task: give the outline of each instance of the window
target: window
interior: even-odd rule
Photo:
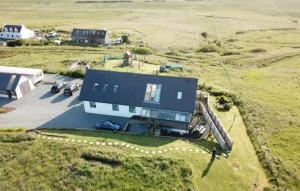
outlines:
[[[103,87],[103,90],[101,91],[106,92],[108,91],[108,84],[105,84]]]
[[[117,104],[112,104],[112,110],[115,111],[119,111],[119,105]]]
[[[145,95],[144,101],[151,102],[159,103],[160,102],[161,88],[162,86],[159,84],[147,84]]]
[[[181,121],[185,122],[186,120],[186,114],[182,113],[176,113],[175,120],[177,121]]]
[[[89,102],[90,107],[92,108],[96,108],[96,103],[94,102]]]
[[[136,113],[136,107],[132,106],[129,106],[129,112],[132,113]]]
[[[114,91],[113,89],[114,93],[116,93],[118,92],[119,87],[120,86],[116,85],[114,87]]]
[[[178,92],[177,95],[177,99],[181,100],[182,98],[182,92]]]

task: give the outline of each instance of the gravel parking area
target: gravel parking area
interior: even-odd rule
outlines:
[[[15,108],[15,111],[0,115],[0,128],[21,128],[32,129],[40,127],[49,128],[81,128],[94,129],[95,123],[100,121],[109,119],[120,124],[120,125],[124,126],[128,119],[123,118],[90,114],[84,113],[83,103],[78,99],[79,91],[76,92],[73,96],[69,97],[63,95],[63,92],[57,94],[53,94],[50,92],[51,86],[50,84],[40,84],[33,91],[18,100],[12,100],[0,97],[0,106]],[[83,79],[76,79],[58,75],[46,75],[44,80],[52,82],[57,81],[72,82],[81,84]]]

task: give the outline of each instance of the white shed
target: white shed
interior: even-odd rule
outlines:
[[[43,71],[39,69],[20,68],[16,67],[12,67],[0,66],[0,97],[6,97],[19,99],[29,92],[35,88],[34,84],[35,84],[42,80],[44,76]]]
[[[41,69],[37,69],[25,68],[16,67],[0,66],[0,73],[13,74],[18,74],[26,77],[32,80],[32,83],[35,84],[42,80],[44,77],[43,71]]]

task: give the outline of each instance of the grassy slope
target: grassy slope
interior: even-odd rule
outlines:
[[[247,134],[241,118],[236,107],[231,112],[220,116],[226,126],[230,127],[232,116],[237,115],[236,121],[230,133],[235,141],[235,147],[228,159],[223,156],[214,162],[212,166],[208,166],[210,155],[207,151],[211,150],[215,143],[208,141],[201,141],[191,142],[168,138],[160,138],[149,136],[118,134],[106,132],[61,130],[49,130],[45,132],[55,135],[66,137],[77,140],[98,141],[125,142],[144,150],[157,151],[175,147],[191,149],[199,149],[200,153],[190,152],[180,152],[170,151],[163,154],[159,157],[154,155],[146,155],[126,148],[94,146],[86,146],[76,143],[56,143],[52,141],[46,141],[42,139],[38,139],[32,142],[12,143],[3,143],[0,137],[0,160],[3,165],[0,166],[0,184],[1,188],[8,188],[20,186],[20,189],[28,190],[33,189],[57,189],[55,190],[81,188],[85,190],[105,189],[120,190],[172,190],[174,187],[177,190],[186,190],[190,187],[196,190],[259,190],[268,185],[267,180],[259,163]],[[97,153],[110,158],[120,157],[118,159],[126,163],[118,167],[114,167],[100,162],[91,162],[83,160],[80,156],[84,152],[92,153],[94,157]],[[189,171],[193,172],[191,176],[182,177],[182,171]],[[135,183],[129,183],[134,180]]]

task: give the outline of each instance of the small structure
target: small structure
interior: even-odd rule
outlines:
[[[3,96],[10,98],[14,98],[18,99],[29,92],[34,89],[34,86],[31,80],[28,78],[24,76],[17,74],[12,74],[0,73],[0,97],[4,97]]]
[[[32,81],[33,84],[35,84],[41,81],[44,77],[43,71],[40,69],[24,68],[16,67],[0,66],[0,73],[11,74],[16,74],[24,76],[28,78]]]
[[[112,44],[115,45],[119,45],[123,43],[123,39],[122,38],[119,38],[112,40]]]
[[[131,52],[128,51],[124,53],[123,64],[124,66],[128,66],[132,64],[133,61]]]
[[[110,43],[109,39],[109,35],[107,30],[86,29],[85,29],[73,29],[72,34],[72,41],[77,43],[90,44],[98,44],[103,45],[108,44]]]
[[[197,79],[192,78],[172,77],[152,75],[106,71],[89,69],[86,73],[82,87],[79,99],[84,101],[84,108],[87,113],[115,116],[130,118],[135,117],[140,117],[154,121],[158,127],[165,128],[171,131],[180,131],[188,134],[189,127],[195,107],[197,84]]]
[[[1,32],[0,33],[0,38],[9,40],[20,39],[26,39],[33,38],[35,35],[34,31],[31,30],[26,28],[24,25],[9,25],[5,24]]]

